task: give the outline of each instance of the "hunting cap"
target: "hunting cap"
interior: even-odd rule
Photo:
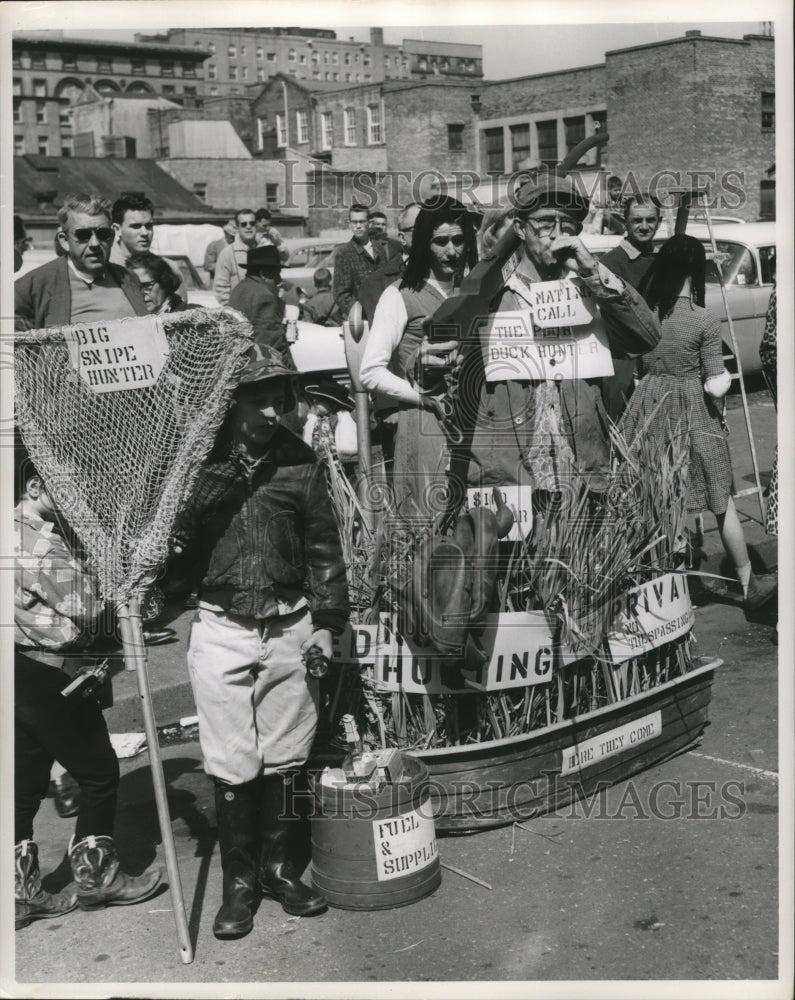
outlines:
[[[552,208],[562,210],[581,223],[589,213],[589,202],[569,177],[563,177],[551,172],[546,172],[539,175],[536,180],[529,180],[520,186],[513,197],[518,217],[526,217],[536,210]]]
[[[288,367],[282,355],[274,348],[266,344],[254,343],[248,350],[246,355],[248,363],[239,384],[243,385],[278,378],[285,378],[292,379],[296,372]]]
[[[265,245],[249,249],[247,253],[247,261],[246,266],[248,275],[260,273],[263,269],[281,269],[282,263],[278,249],[272,245]]]

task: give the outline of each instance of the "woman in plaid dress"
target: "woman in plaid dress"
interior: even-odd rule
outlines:
[[[684,235],[676,235],[664,244],[639,288],[652,310],[658,312],[663,332],[660,344],[640,359],[643,376],[630,402],[620,425],[629,438],[651,418],[650,432],[660,437],[661,448],[676,435],[687,435],[689,448],[688,475],[688,505],[690,512],[709,510],[715,514],[723,546],[733,562],[743,588],[745,613],[755,612],[773,597],[777,584],[775,577],[756,578],[752,572],[744,535],[732,497],[732,469],[722,402],[730,386],[730,377],[723,364],[720,318],[704,309],[706,258],[702,242]]]

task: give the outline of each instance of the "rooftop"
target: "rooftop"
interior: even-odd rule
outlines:
[[[26,218],[44,218],[54,216],[53,204],[40,206],[37,192],[55,190],[54,207],[59,207],[68,194],[83,192],[93,193],[113,201],[125,192],[134,191],[142,193],[153,202],[157,221],[164,222],[168,220],[185,221],[214,218],[216,214],[204,203],[158,166],[154,160],[120,158],[60,157],[27,155],[14,158],[14,211]]]
[[[211,53],[207,50],[191,46],[187,46],[77,37],[47,37],[15,32],[12,35],[12,47],[16,49],[24,47],[40,49],[89,51],[122,53],[133,52],[143,55],[149,54],[171,58],[191,59],[202,63]]]

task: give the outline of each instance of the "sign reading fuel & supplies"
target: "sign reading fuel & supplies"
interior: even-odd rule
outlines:
[[[424,816],[415,810],[387,819],[373,820],[373,837],[377,866],[377,877],[380,882],[411,874],[424,868],[431,864],[438,854],[434,822],[431,817]]]

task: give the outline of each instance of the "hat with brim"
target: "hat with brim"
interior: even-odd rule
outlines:
[[[563,177],[553,173],[545,173],[535,180],[528,181],[520,186],[513,196],[513,202],[518,213],[523,216],[539,209],[557,209],[565,212],[578,221],[583,222],[589,212],[589,202],[569,177]]]
[[[269,345],[255,343],[248,350],[246,355],[248,363],[238,385],[246,385],[277,378],[285,378],[292,379],[295,375],[295,371],[289,368],[281,354]]]
[[[307,396],[328,402],[335,406],[352,411],[355,405],[348,393],[342,386],[330,379],[320,379],[317,384],[307,385],[304,390]]]
[[[277,247],[270,245],[265,245],[252,248],[247,251],[246,269],[249,275],[259,273],[263,270],[272,269],[281,269],[282,263]]]

